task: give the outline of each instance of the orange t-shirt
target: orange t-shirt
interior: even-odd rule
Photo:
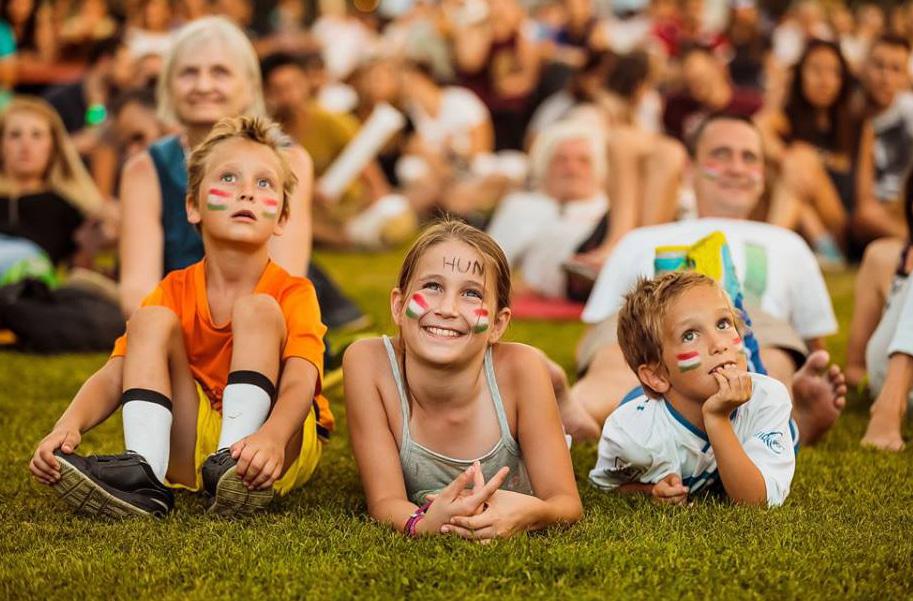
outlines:
[[[192,374],[204,391],[214,409],[221,411],[222,395],[229,375],[233,341],[230,322],[218,326],[214,324],[210,312],[205,279],[204,260],[183,269],[170,272],[142,302],[142,306],[164,306],[173,311],[180,320],[186,351]],[[324,436],[333,428],[334,422],[327,399],[320,393],[323,374],[324,336],[326,329],[321,320],[314,286],[308,279],[289,275],[285,270],[270,261],[264,270],[253,292],[274,297],[282,309],[286,327],[286,341],[280,352],[283,361],[291,357],[300,357],[314,365],[318,372],[314,403],[317,414],[318,432]],[[112,357],[125,356],[127,351],[127,338],[126,333],[115,342]]]

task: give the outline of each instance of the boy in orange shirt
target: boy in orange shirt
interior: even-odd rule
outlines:
[[[334,422],[325,399],[320,394],[324,331],[313,286],[307,279],[291,276],[268,258],[269,238],[280,234],[288,214],[288,198],[297,182],[282,150],[289,143],[276,125],[264,119],[243,117],[220,121],[189,159],[188,220],[201,229],[205,250],[205,260],[168,275],[146,299],[128,323],[126,334],[117,341],[110,360],[85,383],[50,433],[37,447],[29,467],[37,480],[53,487],[78,512],[105,517],[164,516],[174,508],[172,488],[205,489],[214,499],[209,511],[224,516],[244,515],[265,507],[273,498],[307,482],[321,455],[320,437],[325,437]],[[126,454],[82,457],[73,453],[84,433],[111,415],[122,404]]]

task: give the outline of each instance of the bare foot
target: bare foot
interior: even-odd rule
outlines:
[[[903,450],[905,445],[901,433],[901,419],[898,419],[898,412],[880,407],[876,402],[872,407],[870,420],[867,427],[866,432],[861,441],[862,446],[887,451],[898,452]]]
[[[552,383],[565,433],[569,435],[577,442],[598,439],[601,433],[601,429],[596,421],[581,403],[572,397],[565,372],[562,367],[543,353]]]
[[[832,426],[839,416],[845,406],[847,389],[844,375],[838,365],[828,366],[830,357],[826,350],[818,350],[809,355],[805,363],[793,377],[792,388],[801,443],[805,445],[815,444]]]
[[[583,406],[569,394],[565,393],[564,398],[559,398],[558,401],[560,414],[563,425],[567,434],[571,436],[575,442],[597,440],[601,434],[601,429],[596,421]]]

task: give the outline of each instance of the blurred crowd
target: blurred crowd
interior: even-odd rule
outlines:
[[[193,98],[211,95],[216,118],[265,109],[309,155],[314,175],[309,221],[299,244],[341,249],[373,250],[403,243],[426,221],[447,212],[491,231],[517,269],[517,286],[544,296],[585,300],[597,273],[618,242],[632,229],[697,216],[689,141],[705,116],[722,112],[753,119],[762,135],[764,156],[757,162],[765,192],[749,218],[794,230],[806,240],[823,269],[838,269],[861,258],[868,242],[881,237],[905,238],[903,188],[913,156],[913,96],[910,89],[913,2],[891,5],[834,1],[672,0],[166,0],[3,0],[0,4],[0,101],[4,106],[0,184],[0,279],[16,278],[22,259],[44,258],[54,266],[100,271],[117,280],[118,268],[152,270],[139,289],[170,270],[168,217],[163,214],[154,253],[166,255],[149,264],[134,259],[146,222],[128,206],[147,193],[141,172],[151,144],[171,136],[178,153],[200,139]],[[187,37],[188,26],[216,15],[243,33],[256,53],[254,65],[231,39],[207,26]],[[155,163],[161,196],[168,194],[160,163]],[[128,315],[142,293],[120,301]]]

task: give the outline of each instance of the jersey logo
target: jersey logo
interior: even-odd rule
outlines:
[[[637,480],[639,476],[643,473],[643,470],[632,465],[624,461],[617,456],[614,461],[614,465],[606,470],[606,471],[629,481]]]
[[[779,431],[770,431],[756,434],[756,437],[766,445],[770,451],[778,455],[783,453],[785,449],[782,442],[783,433]]]

